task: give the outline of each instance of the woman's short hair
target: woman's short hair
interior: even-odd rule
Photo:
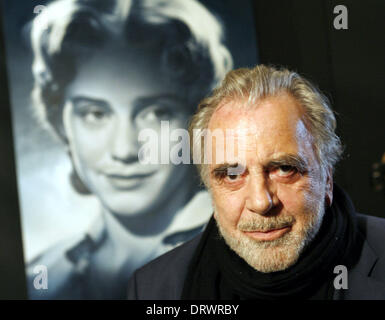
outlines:
[[[65,90],[74,78],[78,67],[90,54],[113,41],[125,41],[129,44],[143,43],[160,52],[161,70],[174,80],[180,92],[185,96],[190,108],[195,107],[202,98],[222,80],[225,75],[232,67],[232,57],[222,41],[223,29],[219,21],[205,7],[194,0],[57,0],[49,4],[34,20],[32,24],[31,40],[34,56],[33,67],[34,85],[32,96],[35,112],[41,124],[54,130],[60,137],[66,139],[61,124]]]
[[[328,168],[334,169],[335,165],[342,155],[343,150],[340,138],[335,134],[336,126],[336,120],[328,99],[319,91],[317,87],[296,72],[290,71],[284,68],[277,68],[271,66],[259,65],[251,69],[243,68],[230,71],[219,86],[208,96],[200,102],[197,112],[192,118],[189,128],[189,133],[192,140],[191,145],[195,148],[199,148],[198,153],[204,155],[204,144],[200,143],[198,139],[194,139],[194,133],[202,132],[207,129],[211,118],[216,109],[220,106],[229,101],[249,101],[244,107],[249,107],[260,100],[278,95],[283,92],[288,93],[298,101],[304,110],[304,122],[312,136],[314,152],[324,174]],[[208,164],[197,164],[202,180],[207,187],[209,187]]]

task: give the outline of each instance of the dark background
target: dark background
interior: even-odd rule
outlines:
[[[384,88],[385,60],[384,21],[385,1],[381,0],[341,0],[337,1],[327,0],[254,0],[254,7],[260,63],[282,65],[297,71],[317,83],[323,92],[330,98],[337,113],[338,131],[346,147],[344,157],[338,166],[336,172],[336,181],[349,192],[358,211],[372,215],[385,217],[385,195],[372,190],[370,180],[372,163],[378,162],[385,151],[385,92]],[[26,298],[25,281],[17,190],[8,88],[6,75],[3,33],[1,20],[0,67],[0,151],[0,200],[1,204],[0,217],[0,298]],[[348,30],[335,30],[333,26],[334,15],[333,8],[342,4],[348,8]],[[220,7],[219,3],[212,2],[213,7]]]
[[[384,21],[385,1],[381,0],[340,0],[336,1],[324,0],[288,0],[284,1],[270,0],[255,1],[256,26],[260,62],[282,65],[295,70],[315,82],[330,99],[337,114],[338,132],[346,148],[343,159],[336,168],[335,181],[349,193],[356,207],[357,211],[376,216],[385,217],[385,194],[372,191],[370,183],[372,163],[380,161],[382,155],[385,151],[385,29]],[[336,16],[333,12],[335,5],[345,5],[348,10],[348,30],[335,30],[332,22]]]

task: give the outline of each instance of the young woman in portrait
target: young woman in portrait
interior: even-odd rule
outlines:
[[[79,193],[96,197],[100,203],[100,217],[85,235],[56,244],[29,263],[29,297],[35,299],[81,299],[126,298],[126,281],[135,269],[200,232],[212,213],[211,202],[208,194],[200,189],[194,165],[172,164],[142,164],[138,155],[143,143],[137,139],[141,130],[150,128],[159,134],[160,143],[170,139],[161,132],[161,121],[167,121],[170,130],[187,127],[189,118],[200,101],[224,76],[232,66],[231,55],[222,42],[222,26],[212,14],[198,2],[193,0],[142,0],[138,1],[58,0],[49,4],[33,22],[31,37],[34,56],[33,71],[35,82],[32,95],[36,114],[42,124],[58,137],[67,148],[73,167],[70,182]],[[50,285],[47,290],[35,290],[33,283],[33,268],[37,265],[47,265]],[[170,141],[168,149],[161,151],[168,153],[178,143]]]

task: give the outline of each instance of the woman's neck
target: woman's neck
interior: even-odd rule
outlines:
[[[106,228],[108,242],[110,247],[115,253],[118,256],[135,252],[133,259],[137,258],[141,260],[140,256],[144,256],[148,254],[153,255],[153,252],[157,251],[162,240],[167,233],[170,226],[177,212],[183,208],[196,192],[196,188],[187,187],[179,190],[177,196],[173,196],[163,201],[162,205],[153,207],[149,212],[127,217],[117,215],[108,210],[107,208],[103,208],[103,216]],[[134,248],[134,250],[129,249]]]

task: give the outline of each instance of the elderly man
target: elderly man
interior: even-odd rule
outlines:
[[[229,72],[220,87],[202,101],[191,123],[190,134],[194,135],[197,129],[213,132],[226,132],[223,144],[216,142],[204,145],[203,153],[212,155],[211,161],[198,165],[201,176],[212,197],[214,213],[202,234],[136,271],[129,284],[129,299],[265,299],[270,300],[290,298],[311,299],[385,299],[385,220],[357,214],[348,195],[333,182],[333,169],[342,152],[340,140],[335,133],[336,121],[327,99],[312,85],[297,73],[260,65],[252,69],[240,69]],[[231,158],[219,157],[220,151],[226,155],[229,148],[235,149]]]

